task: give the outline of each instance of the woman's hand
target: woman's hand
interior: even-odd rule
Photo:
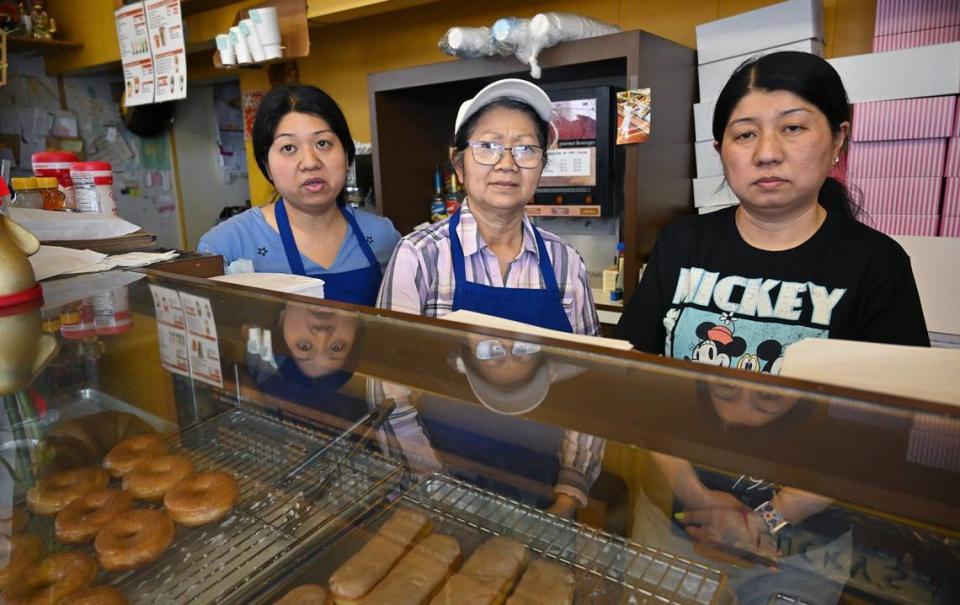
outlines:
[[[695,541],[713,546],[730,554],[756,561],[773,564],[778,554],[776,546],[763,521],[757,513],[741,505],[737,508],[725,507],[686,511],[683,515],[682,521],[687,532]]]

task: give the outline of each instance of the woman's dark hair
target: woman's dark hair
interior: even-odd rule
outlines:
[[[488,112],[496,108],[511,109],[524,113],[533,121],[538,144],[546,150],[549,140],[549,122],[542,119],[533,107],[522,101],[511,98],[501,98],[493,101],[484,106],[462,123],[454,136],[453,146],[457,152],[456,163],[462,163],[462,152],[466,149],[476,127],[477,122]],[[546,153],[543,158],[546,159]]]
[[[744,96],[753,91],[786,91],[796,95],[815,106],[825,115],[833,134],[839,133],[841,124],[850,120],[849,100],[841,78],[834,68],[825,60],[812,54],[793,51],[781,51],[749,59],[737,68],[722,90],[715,105],[712,127],[713,136],[718,145],[722,145],[724,131],[734,109]],[[819,201],[828,211],[837,212],[849,218],[855,218],[860,210],[845,185],[832,177],[827,177],[819,192]]]
[[[356,154],[355,146],[345,116],[336,102],[322,90],[314,86],[300,85],[283,85],[272,89],[263,97],[255,118],[252,135],[254,156],[258,166],[267,180],[273,182],[270,176],[267,161],[270,148],[273,143],[277,127],[284,116],[294,112],[314,115],[326,121],[346,152],[348,166],[353,162]],[[342,203],[344,194],[342,190],[338,196],[338,203]]]

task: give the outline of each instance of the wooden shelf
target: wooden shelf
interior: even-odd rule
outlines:
[[[305,0],[272,0],[250,6],[238,12],[234,20],[234,26],[247,17],[249,9],[273,6],[277,8],[278,14],[278,21],[283,52],[283,57],[254,63],[239,65],[222,65],[219,50],[214,51],[213,62],[215,67],[221,69],[248,68],[259,68],[268,65],[305,57],[309,55],[310,45],[309,26],[306,15],[307,6]]]
[[[47,40],[9,35],[6,37],[7,43],[7,52],[12,53],[41,54],[46,54],[64,52],[81,49],[84,45],[81,42],[57,39]]]
[[[217,9],[233,4],[238,0],[181,0],[181,13],[183,18],[199,13]]]

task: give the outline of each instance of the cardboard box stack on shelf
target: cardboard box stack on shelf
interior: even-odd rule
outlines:
[[[715,100],[735,69],[746,60],[754,56],[782,50],[797,50],[822,56],[824,35],[822,7],[820,0],[791,0],[701,25],[696,27],[700,102],[694,105],[695,130],[696,138],[695,147],[697,178],[693,180],[694,202],[700,214],[737,204],[737,199],[724,183],[720,158],[713,146],[712,119]]]
[[[843,77],[853,108],[853,115],[846,177],[848,183],[862,191],[863,221],[890,235],[960,236],[958,221],[952,218],[960,213],[955,199],[957,187],[950,181],[960,176],[960,150],[957,143],[958,95],[960,91],[960,43],[953,40],[960,40],[960,3],[956,0],[878,0],[872,54],[839,58],[831,61]]]

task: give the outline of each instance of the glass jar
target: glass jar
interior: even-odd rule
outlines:
[[[37,177],[38,190],[42,198],[42,207],[46,210],[61,210],[65,209],[65,197],[59,186],[57,178],[53,177]]]
[[[21,208],[32,208],[39,209],[43,208],[43,200],[42,195],[38,189],[37,179],[34,177],[20,177],[11,179],[16,195],[12,203],[13,206]]]

